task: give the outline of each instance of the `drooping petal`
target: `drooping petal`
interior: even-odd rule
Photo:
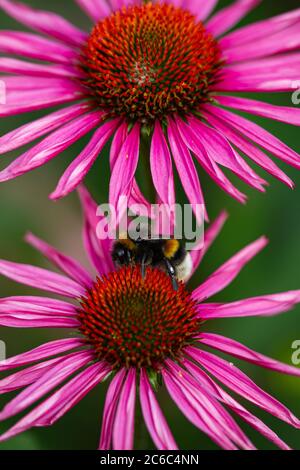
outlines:
[[[204,105],[204,109],[208,111],[212,115],[214,115],[222,121],[226,122],[232,127],[249,139],[275,155],[283,161],[299,169],[300,167],[300,155],[295,152],[273,135],[258,125],[247,119],[226,110],[209,105]]]
[[[0,441],[3,441],[23,432],[32,427],[48,426],[51,425],[73,407],[92,389],[106,377],[109,372],[109,368],[104,366],[102,363],[97,362],[78,374],[23,418],[7,432],[0,436]]]
[[[205,148],[202,144],[197,135],[190,126],[186,124],[183,120],[178,119],[177,122],[178,129],[183,140],[186,146],[194,153],[198,160],[200,164],[204,169],[217,184],[226,192],[234,198],[240,202],[244,203],[246,200],[246,196],[237,189],[226,177],[215,162],[209,159]]]
[[[21,392],[6,405],[0,413],[0,420],[4,420],[16,415],[30,406],[52,390],[71,375],[90,362],[94,357],[92,353],[87,351],[81,351],[79,352],[73,353],[66,356],[38,379]]]
[[[0,394],[4,394],[24,387],[31,384],[40,378],[44,374],[50,370],[53,366],[61,360],[61,358],[57,358],[39,363],[17,372],[9,375],[6,377],[0,380]]]
[[[235,366],[232,364],[212,354],[205,351],[202,351],[193,347],[188,347],[188,354],[202,365],[205,369],[229,388],[246,399],[267,412],[295,427],[300,429],[300,422],[296,416],[281,403],[259,387],[248,377]]]
[[[136,398],[136,371],[134,368],[130,368],[128,372],[120,394],[114,422],[113,433],[113,450],[133,450],[134,432],[135,402]]]
[[[83,211],[84,219],[83,240],[86,251],[92,263],[100,275],[107,274],[112,271],[113,271],[114,267],[111,256],[111,252],[112,240],[108,234],[107,238],[102,238],[97,235],[97,226],[102,222],[107,223],[106,217],[98,211],[97,205],[85,187],[81,186],[78,190]]]
[[[221,132],[235,145],[243,152],[252,160],[270,174],[291,188],[295,186],[294,185],[290,178],[263,152],[255,145],[245,138],[241,132],[234,128],[224,120],[219,119],[211,114],[204,112],[203,114],[208,122]]]
[[[199,398],[198,390],[191,387],[184,387],[182,383],[178,384],[176,375],[167,370],[163,370],[162,373],[165,385],[171,397],[177,406],[190,422],[191,422],[198,428],[207,435],[222,448],[228,450],[235,450],[236,446],[231,441],[225,434],[223,430],[220,433],[220,428],[214,418],[214,416],[209,413]]]
[[[36,168],[46,163],[58,155],[90,131],[100,123],[102,118],[102,112],[95,111],[79,117],[61,127],[48,136],[32,148],[19,157],[6,168],[0,172],[0,181],[6,181],[12,179]]]
[[[206,27],[214,36],[219,36],[221,35],[233,27],[261,2],[261,0],[236,0],[235,2],[216,13],[211,19],[207,22]]]
[[[68,78],[62,77],[31,77],[20,75],[1,75],[1,79],[6,88],[7,102],[8,105],[15,105],[17,102],[17,98],[22,91],[24,103],[30,102],[35,95],[33,93],[39,90],[59,91],[63,92],[78,90],[78,85],[74,83],[74,81]]]
[[[192,293],[193,298],[200,302],[201,302],[224,289],[226,287],[232,282],[246,264],[265,247],[268,241],[265,237],[261,237],[254,242],[248,245],[227,261],[211,275],[197,288]]]
[[[62,109],[49,114],[46,116],[24,125],[0,137],[0,154],[9,152],[29,143],[65,124],[75,118],[85,113],[89,108],[89,103],[80,103]]]
[[[10,261],[0,260],[0,274],[17,282],[33,287],[50,292],[73,298],[78,298],[85,294],[85,290],[81,285],[65,276],[45,269],[29,265],[11,262]]]
[[[131,191],[132,185],[138,162],[140,141],[140,126],[137,122],[131,130],[122,146],[119,154],[113,168],[110,180],[109,199],[111,206],[117,209],[121,197],[129,198]]]
[[[158,120],[156,120],[151,144],[150,157],[150,163],[153,183],[158,194],[162,202],[171,206],[175,203],[174,179],[170,152],[161,126]]]
[[[201,343],[205,344],[213,348],[229,354],[238,358],[255,364],[264,368],[274,370],[284,374],[292,375],[300,377],[300,369],[296,367],[290,366],[281,362],[272,359],[264,355],[258,353],[248,348],[242,344],[234,340],[225,337],[220,335],[209,333],[202,333],[199,339]]]
[[[83,150],[73,161],[62,176],[54,192],[49,197],[54,200],[64,197],[75,189],[82,181],[92,166],[119,123],[119,119],[115,119],[105,123],[98,129],[96,131],[86,147]]]
[[[32,29],[60,40],[67,43],[80,47],[88,37],[87,34],[76,27],[64,18],[57,14],[52,12],[34,9],[17,1],[4,0],[0,0],[0,8],[4,10],[9,15],[21,23]]]
[[[205,386],[210,393],[227,406],[247,423],[261,434],[283,450],[290,450],[290,447],[284,442],[269,428],[261,420],[251,413],[227,393],[201,369],[189,360],[184,359],[183,362],[184,366],[189,370],[193,377],[200,382],[202,386]]]
[[[20,74],[24,76],[42,77],[49,78],[54,77],[77,78],[81,78],[82,74],[79,69],[74,66],[65,64],[58,65],[48,64],[47,65],[25,61],[19,59],[8,57],[0,57],[0,72],[16,74]]]
[[[57,355],[70,350],[84,346],[84,341],[80,338],[66,338],[68,339],[63,339],[51,341],[31,350],[9,358],[2,361],[0,361],[0,371],[8,370],[14,368],[15,368],[53,356]]]
[[[300,291],[288,291],[290,292],[254,297],[229,303],[220,304],[216,303],[212,304],[204,303],[199,306],[199,316],[204,319],[223,318],[257,316],[271,316],[288,311],[293,308],[295,304],[300,302]]]
[[[249,439],[239,427],[233,419],[212,394],[207,391],[207,389],[197,382],[197,380],[181,367],[172,361],[168,360],[167,363],[169,368],[173,375],[173,379],[179,387],[183,387],[183,390],[187,389],[193,395],[195,400],[200,402],[203,407],[212,418],[212,421],[217,420],[214,425],[216,429],[219,428],[219,432],[223,434],[242,449],[249,450],[255,450],[255,448]]]
[[[85,13],[95,22],[97,22],[102,19],[109,15],[111,13],[111,9],[109,5],[109,3],[104,0],[75,0]]]
[[[111,449],[113,429],[114,420],[120,394],[126,373],[126,369],[122,368],[121,370],[116,373],[110,384],[106,395],[104,408],[102,422],[101,434],[99,446],[99,450],[109,450]]]
[[[60,63],[68,65],[74,63],[78,60],[78,52],[67,46],[58,42],[40,36],[36,34],[14,31],[2,30],[0,33],[0,52],[3,53],[14,54],[22,57],[26,57],[40,60],[44,60],[48,62]]]
[[[257,115],[295,125],[300,127],[300,109],[289,107],[277,106],[273,105],[263,102],[237,97],[223,96],[219,96],[217,99],[220,104],[224,106],[244,111],[248,113]],[[299,59],[300,62],[300,56]]]
[[[215,221],[209,225],[209,226],[205,231],[204,236],[203,244],[202,248],[197,249],[197,245],[190,253],[192,259],[193,267],[193,273],[195,272],[204,256],[222,229],[227,219],[228,215],[225,211],[222,211]]]
[[[142,368],[140,378],[140,398],[141,406],[145,422],[147,426],[148,430],[157,449],[162,450],[177,450],[178,448],[156,398],[149,381],[146,371]]]
[[[175,123],[172,119],[168,119],[168,138],[174,161],[182,184],[187,197],[196,216],[199,224],[203,224],[202,214],[197,210],[197,206],[201,205],[205,207],[204,199],[199,179],[196,168],[189,151],[185,144],[182,140]],[[205,211],[205,216],[207,219],[207,215]]]
[[[66,255],[37,237],[30,233],[26,234],[26,241],[35,248],[39,251],[55,265],[60,269],[68,276],[73,279],[84,287],[89,288],[93,284],[93,280],[91,276],[88,272],[78,261],[73,258]]]
[[[196,132],[199,140],[205,148],[208,156],[212,161],[229,169],[247,184],[261,191],[264,191],[263,186],[266,182],[259,177],[234,150],[230,145],[226,138],[219,132],[203,123],[198,119],[191,116],[188,121],[193,132]]]

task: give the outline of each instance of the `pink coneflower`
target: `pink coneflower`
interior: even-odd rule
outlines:
[[[154,186],[161,202],[173,204],[174,200],[173,167],[174,162],[189,200],[193,204],[203,203],[203,196],[193,156],[222,189],[241,202],[247,198],[227,178],[220,167],[226,167],[248,184],[262,191],[266,182],[252,170],[239,153],[241,151],[270,174],[292,187],[293,183],[264,151],[295,167],[300,168],[299,155],[261,127],[225,108],[246,112],[296,125],[300,124],[300,109],[276,106],[236,96],[236,92],[287,92],[297,88],[299,75],[299,52],[294,52],[300,47],[300,9],[229,32],[261,0],[236,0],[229,6],[212,15],[218,0],[181,0],[149,3],[138,0],[75,0],[95,23],[90,33],[85,33],[57,14],[35,10],[18,2],[0,0],[0,7],[11,16],[40,34],[15,31],[0,31],[0,52],[23,57],[27,61],[6,57],[0,58],[0,71],[17,76],[1,76],[7,87],[7,103],[0,106],[0,115],[7,116],[64,104],[62,109],[51,113],[0,138],[0,153],[11,151],[42,137],[41,141],[27,151],[0,173],[0,181],[6,181],[46,163],[90,131],[95,131],[88,144],[66,170],[51,197],[56,199],[66,195],[80,183],[93,164],[105,144],[112,136],[110,201],[115,204],[120,195],[129,196],[133,190],[138,199],[141,195],[134,179],[139,157],[149,160]],[[147,145],[139,145],[142,138]]]
[[[87,252],[99,276],[96,280],[75,260],[63,254],[32,235],[27,236],[27,240],[63,271],[64,275],[35,267],[4,261],[0,261],[0,273],[14,280],[69,298],[72,302],[44,297],[13,297],[0,299],[0,323],[5,326],[25,328],[29,327],[70,328],[71,337],[55,340],[1,362],[1,371],[26,367],[0,380],[0,393],[24,389],[0,411],[0,420],[14,416],[36,403],[41,402],[0,437],[2,441],[36,426],[48,426],[53,424],[85,396],[95,385],[111,377],[103,413],[100,449],[132,449],[134,444],[135,403],[138,395],[145,423],[155,445],[160,449],[177,449],[176,444],[159,404],[155,391],[163,383],[172,399],[187,419],[224,449],[255,449],[253,445],[228,412],[228,408],[279,447],[285,450],[289,448],[274,432],[223,389],[223,385],[245,399],[296,428],[300,428],[300,421],[282,404],[263,390],[233,364],[204,349],[204,345],[277,372],[300,376],[300,370],[262,355],[233,340],[213,333],[203,332],[203,322],[216,318],[273,315],[289,310],[300,298],[300,290],[251,298],[226,304],[206,303],[207,299],[227,286],[238,274],[245,264],[265,246],[267,240],[262,237],[242,250],[223,265],[192,293],[181,282],[177,291],[173,290],[171,281],[167,274],[157,268],[148,267],[144,279],[139,266],[125,266],[117,270],[112,265],[109,242],[95,239],[95,204],[86,190],[81,189],[81,198],[85,214],[84,239]],[[192,253],[194,272],[208,248],[218,234],[226,218],[222,213],[207,231],[203,250]]]

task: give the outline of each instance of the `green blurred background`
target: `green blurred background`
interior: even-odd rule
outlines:
[[[236,251],[262,234],[266,234],[270,239],[270,245],[248,265],[232,285],[216,297],[217,301],[229,301],[251,296],[300,288],[300,252],[299,248],[300,232],[300,173],[277,162],[296,181],[296,189],[292,191],[265,174],[271,185],[266,194],[260,194],[235,181],[249,196],[249,203],[244,207],[229,198],[200,170],[201,180],[205,192],[209,215],[212,220],[223,207],[231,214],[222,233],[205,259],[192,282],[192,286],[196,285]],[[57,203],[50,202],[47,198],[65,168],[84,146],[90,137],[86,137],[47,165],[16,180],[0,185],[0,230],[1,236],[0,257],[20,262],[25,262],[47,267],[47,262],[37,253],[23,242],[25,231],[32,231],[60,249],[86,262],[81,243],[81,213],[76,193]],[[52,428],[34,429],[1,445],[0,449],[96,449],[99,438],[102,408],[107,384],[99,386]],[[245,343],[249,347],[287,363],[291,363],[293,340],[300,340],[300,305],[291,312],[274,318],[227,319],[215,321],[204,327],[209,331],[218,332]],[[243,363],[243,369],[260,385],[281,400],[300,417],[300,379],[283,376]],[[180,447],[184,449],[212,449],[217,448],[181,415],[163,390],[160,401]],[[19,329],[1,328],[0,338],[7,343],[7,357],[20,353],[47,341],[69,335],[69,331],[57,330]],[[106,202],[109,179],[107,149],[98,160],[85,182],[99,203]],[[45,2],[34,0],[25,2],[31,5],[59,12],[83,27],[90,28],[90,23],[72,0]],[[287,0],[283,1],[265,0],[256,10],[245,19],[244,24],[299,7],[299,0]],[[275,134],[296,150],[300,152],[299,130],[295,127],[254,117],[254,120]],[[293,448],[300,449],[300,433],[286,425],[251,406],[246,405],[271,425]],[[37,294],[37,291],[0,278],[0,296]],[[23,115],[1,120],[1,134],[46,113],[45,112]],[[256,445],[262,449],[273,449],[272,445],[249,428],[244,426]],[[274,94],[263,98],[278,104],[291,106],[291,96],[287,94]],[[1,13],[0,29],[23,29],[19,25]],[[1,169],[21,152],[16,151],[8,156],[2,156]],[[152,445],[147,436],[138,445],[144,448]],[[13,419],[8,423],[0,424],[1,432],[14,423]],[[220,0],[220,7],[231,3]],[[183,195],[179,192],[178,199],[184,202]],[[9,397],[1,397],[2,404]]]

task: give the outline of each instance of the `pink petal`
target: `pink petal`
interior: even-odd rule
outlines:
[[[137,122],[131,130],[122,146],[118,157],[113,168],[110,181],[109,200],[113,207],[117,209],[121,196],[128,198],[130,195],[133,181],[138,162],[140,141],[140,126]]]
[[[300,291],[290,291],[282,293],[255,297],[229,303],[223,304],[202,304],[199,307],[199,314],[201,318],[206,319],[236,317],[259,316],[271,316],[288,311],[293,308],[295,304],[300,302]]]
[[[122,147],[128,135],[128,123],[125,121],[123,121],[118,128],[114,134],[111,145],[110,150],[110,166],[111,170],[113,169],[120,153]]]
[[[282,404],[273,397],[260,388],[240,370],[232,364],[210,353],[202,351],[192,347],[189,347],[187,352],[192,358],[200,363],[205,369],[233,391],[262,409],[280,419],[297,428],[300,428],[300,421]]]
[[[71,278],[83,286],[84,287],[89,288],[93,285],[93,280],[91,276],[88,272],[79,262],[72,258],[64,254],[32,234],[28,233],[25,240],[39,251],[55,265],[64,272],[67,276]]]
[[[145,422],[147,426],[148,430],[157,449],[162,450],[177,450],[178,448],[156,398],[148,379],[147,372],[142,368],[140,378],[140,398],[141,406]]]
[[[60,87],[48,89],[38,90],[13,91],[7,93],[7,104],[0,104],[0,117],[11,116],[52,107],[57,105],[75,101],[82,98],[80,90],[75,82],[71,90],[65,90],[65,87]]]
[[[4,260],[0,260],[0,274],[22,284],[37,288],[72,298],[78,298],[85,294],[85,289],[81,285],[65,276],[50,271],[45,269],[29,265],[16,263]]]
[[[201,205],[205,207],[204,199],[199,179],[196,168],[189,151],[182,139],[175,123],[172,119],[168,119],[168,138],[174,161],[183,187],[188,199],[200,225],[203,223],[202,214],[199,214],[196,206]],[[205,211],[205,215],[207,219],[207,215]]]
[[[107,122],[98,129],[96,131],[86,147],[83,150],[73,161],[61,178],[54,192],[49,197],[54,200],[64,197],[75,189],[82,181],[92,166],[119,123],[120,119],[115,119]]]
[[[187,419],[203,432],[209,436],[211,440],[218,444],[222,448],[228,450],[235,450],[236,447],[225,434],[224,430],[220,431],[220,427],[215,418],[214,414],[209,413],[201,398],[203,398],[197,389],[191,386],[184,386],[182,379],[179,383],[177,375],[167,370],[163,370],[162,373],[165,385],[171,397],[177,406]]]
[[[57,65],[47,65],[30,62],[8,57],[0,57],[0,71],[7,73],[20,74],[24,76],[33,76],[50,78],[53,77],[80,78],[82,75],[78,68],[74,66],[65,64]]]
[[[227,63],[238,62],[246,60],[248,61],[254,59],[266,57],[276,54],[298,49],[300,45],[299,22],[295,22],[295,25],[290,25],[287,29],[282,29],[277,32],[275,30],[274,34],[265,34],[263,37],[259,38],[254,41],[236,46],[237,47],[227,48],[224,51],[224,58]]]
[[[64,18],[52,12],[33,9],[19,2],[15,2],[7,0],[0,0],[0,8],[4,10],[9,15],[21,23],[37,31],[48,35],[67,43],[80,47],[88,37],[88,35],[73,25]]]
[[[204,387],[192,376],[173,361],[168,360],[168,366],[173,375],[173,379],[180,388],[188,389],[190,393],[194,394],[197,401],[200,401],[203,406],[216,422],[216,426],[219,427],[219,433],[225,433],[225,436],[242,449],[249,450],[255,450],[255,448],[251,442],[228,413],[209,391]]]
[[[56,111],[30,123],[22,126],[0,137],[0,153],[5,153],[11,151],[29,143],[42,136],[56,129],[60,126],[86,112],[89,108],[89,103],[80,103],[61,109],[63,110]]]
[[[75,0],[84,12],[95,22],[97,22],[105,17],[110,15],[111,11],[111,10],[108,3],[104,0]]]
[[[56,358],[43,362],[41,362],[25,369],[9,375],[0,381],[0,394],[8,393],[31,384],[40,378],[44,374],[50,370],[53,366],[61,360],[60,358]]]
[[[193,274],[197,269],[204,256],[222,229],[227,219],[228,215],[225,211],[222,211],[212,224],[205,230],[203,247],[201,249],[197,249],[197,245],[190,253],[192,259],[193,265]]]
[[[99,450],[110,450],[111,446],[114,420],[120,394],[123,384],[126,373],[126,369],[122,368],[119,372],[116,373],[109,386],[108,390],[106,394],[102,423],[101,434],[99,446]]]
[[[51,316],[45,316],[38,314],[32,314],[14,313],[12,314],[0,314],[0,325],[7,327],[22,328],[77,328],[80,326],[80,322],[74,318],[60,317],[56,315]]]
[[[43,402],[39,406],[35,408],[8,431],[0,437],[0,441],[6,440],[32,427],[48,426],[52,424],[78,403],[86,394],[105,378],[109,372],[109,369],[102,364],[97,362],[86,369],[79,373],[72,379]]]
[[[237,76],[237,74],[227,72],[224,76],[222,80],[213,86],[213,91],[218,92],[275,92],[273,91],[284,92],[298,90],[298,74],[295,72],[286,76],[283,71],[279,77],[269,75],[253,77],[249,76]]]
[[[300,155],[295,152],[270,133],[251,121],[226,110],[209,105],[204,105],[204,109],[210,113],[228,124],[249,139],[272,153],[285,162],[300,169]]]
[[[1,75],[1,80],[5,83],[7,95],[7,105],[13,105],[18,104],[17,97],[22,93],[25,103],[29,103],[34,95],[33,93],[39,90],[60,91],[78,91],[79,87],[72,79],[63,77],[35,77],[19,75]]]
[[[54,328],[78,328],[80,325],[76,318],[77,312],[75,306],[62,301],[41,297],[24,296],[26,297],[12,297],[0,299],[0,324],[4,326],[27,328],[47,327]]]
[[[193,298],[200,302],[201,302],[219,292],[229,285],[237,276],[243,267],[256,255],[265,247],[268,242],[264,236],[254,242],[248,245],[231,258],[211,275],[197,288],[193,292]]]
[[[68,338],[66,339],[62,339],[49,342],[31,350],[9,358],[2,361],[0,361],[0,371],[2,371],[18,367],[50,357],[76,348],[84,346],[84,341],[79,338]]]
[[[285,443],[269,428],[258,418],[252,414],[235,400],[216,383],[201,369],[193,363],[184,359],[183,364],[188,370],[209,392],[211,394],[226,405],[252,427],[280,448],[284,450],[290,450],[290,447]]]
[[[202,144],[197,134],[193,131],[192,127],[187,124],[182,120],[178,119],[177,122],[178,129],[183,140],[186,146],[194,153],[198,160],[201,165],[204,169],[209,175],[222,189],[233,197],[240,202],[244,203],[246,200],[246,196],[239,191],[234,186],[215,163],[215,162],[209,159],[205,148]]]
[[[130,368],[127,374],[121,393],[120,393],[118,406],[116,412],[113,431],[113,449],[118,450],[133,450],[134,430],[135,404],[136,396],[136,372],[134,368]]]
[[[204,124],[198,119],[191,116],[188,121],[190,126],[195,134],[197,131],[198,138],[206,150],[208,156],[212,161],[229,169],[246,183],[263,192],[264,189],[262,185],[266,182],[260,178],[235,151],[230,145],[226,138],[220,133]]]
[[[173,173],[171,156],[169,150],[162,128],[158,120],[156,120],[151,144],[150,157],[150,163],[153,183],[158,194],[162,202],[171,206],[175,203],[174,178]]]
[[[281,373],[296,376],[300,376],[300,369],[272,359],[248,348],[242,344],[236,341],[217,334],[205,333],[201,333],[200,342],[220,351],[227,353],[235,357],[268,369],[274,370]]]
[[[65,45],[55,41],[41,37],[41,36],[34,34],[15,31],[2,30],[0,33],[0,52],[3,53],[14,54],[23,57],[27,57],[40,60],[44,60],[48,62],[61,63],[68,65],[77,61],[78,59],[78,53],[71,48]]]
[[[79,193],[84,218],[83,239],[86,251],[92,263],[100,275],[104,275],[114,270],[113,262],[111,256],[111,251],[112,241],[110,237],[102,239],[97,236],[97,225],[102,222],[107,223],[106,217],[97,211],[97,205],[85,187],[81,186],[78,191]]]
[[[36,381],[21,392],[7,404],[0,413],[0,420],[4,420],[14,416],[30,406],[42,397],[48,393],[64,381],[71,375],[90,362],[94,358],[93,354],[87,351],[82,351],[67,355],[63,359],[44,374]]]
[[[131,192],[129,199],[128,206],[131,207],[134,205],[136,210],[135,212],[139,215],[147,217],[151,214],[151,205],[145,197],[139,187],[136,179],[133,179],[132,187]],[[128,123],[124,121],[118,128],[114,134],[110,150],[110,167],[112,172],[114,167],[121,150],[122,146],[127,138],[128,132]]]
[[[236,30],[228,34],[220,40],[221,47],[225,49],[238,46],[242,44],[253,42],[253,38],[258,39],[270,37],[275,33],[284,30],[288,31],[289,27],[296,23],[300,17],[300,8],[292,11],[250,24]]]
[[[290,78],[295,76],[299,77],[300,65],[300,54],[296,52],[268,57],[261,59],[239,62],[241,63],[236,63],[225,66],[223,70],[225,72],[233,72],[237,75],[242,76],[250,76],[254,78],[265,76],[281,78],[284,76],[286,78]]]
[[[45,297],[29,296],[13,296],[15,297],[0,298],[0,314],[28,314],[30,313],[49,316],[55,315],[64,316],[75,316],[77,311],[75,306],[64,301]]]
[[[219,1],[220,0],[202,0],[198,1],[192,0],[184,0],[183,3],[183,8],[191,12],[195,17],[197,21],[204,21],[212,12],[217,5]]]
[[[244,111],[248,113],[257,115],[295,125],[300,127],[300,109],[290,107],[276,106],[263,102],[243,98],[226,96],[219,96],[217,99],[220,104],[224,106]]]
[[[227,121],[217,118],[211,114],[204,112],[203,114],[208,122],[225,135],[228,139],[251,159],[265,170],[276,178],[292,188],[295,187],[293,183],[283,171],[264,153],[247,139],[239,131],[228,125]]]
[[[215,36],[219,36],[233,27],[238,23],[252,10],[259,4],[261,3],[261,0],[236,0],[234,3],[224,8],[218,12],[210,19],[206,25],[207,30]]]
[[[58,155],[90,131],[101,122],[103,114],[99,111],[93,111],[93,112],[77,118],[61,127],[48,136],[32,148],[19,157],[6,168],[0,172],[0,181],[6,181],[14,178],[43,165]]]

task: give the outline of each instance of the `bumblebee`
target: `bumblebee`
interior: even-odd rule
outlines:
[[[143,278],[147,266],[156,267],[164,271],[170,276],[174,290],[178,289],[178,281],[186,281],[191,273],[192,267],[192,261],[189,253],[187,253],[182,242],[175,238],[167,239],[155,238],[147,239],[139,238],[134,240],[127,236],[122,236],[113,244],[112,257],[114,264],[118,267],[133,264],[140,264]]]

